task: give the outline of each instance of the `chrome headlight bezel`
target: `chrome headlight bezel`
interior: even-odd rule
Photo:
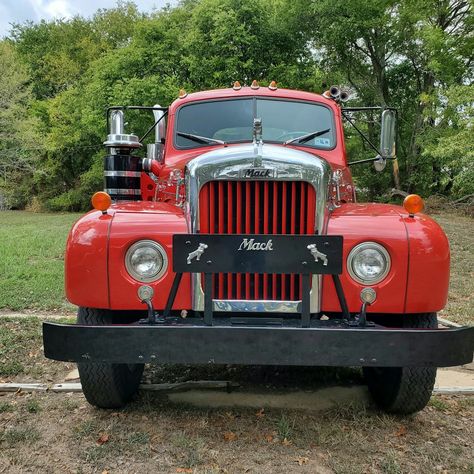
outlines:
[[[387,276],[391,268],[391,261],[390,254],[383,245],[375,242],[367,241],[359,244],[352,248],[347,258],[347,270],[352,279],[357,282],[364,285],[374,285],[383,281]],[[365,278],[358,274],[353,264],[356,256],[368,249],[377,251],[383,259],[385,263],[385,268],[381,273],[374,278]]]
[[[134,280],[145,283],[153,282],[159,280],[165,273],[168,267],[168,258],[165,249],[158,243],[152,240],[140,240],[131,245],[128,249],[125,256],[125,266],[128,273]],[[148,277],[142,275],[136,271],[132,263],[132,257],[136,251],[145,247],[151,248],[159,254],[162,260],[162,265],[158,272],[152,276]]]

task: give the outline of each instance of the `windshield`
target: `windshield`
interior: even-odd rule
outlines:
[[[325,132],[305,141],[300,145],[324,149],[332,149],[335,144],[335,135],[333,117],[331,110],[324,106],[313,103],[283,100],[247,98],[193,103],[180,108],[177,115],[175,142],[178,148],[193,148],[207,146],[221,142],[234,143],[252,141],[253,123],[254,118],[262,118],[263,138],[264,142],[284,143],[315,132],[321,131]],[[195,135],[203,140],[198,140],[188,135]],[[206,144],[204,138],[210,139]],[[296,140],[292,143],[298,145]]]

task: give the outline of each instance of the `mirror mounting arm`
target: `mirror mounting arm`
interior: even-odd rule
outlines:
[[[361,137],[379,156],[383,156],[381,152],[378,149],[370,140],[355,124],[351,119],[344,111],[343,108],[341,111],[344,118],[351,124]],[[353,162],[352,164],[362,162],[367,162],[374,161],[379,158],[377,157],[373,159],[361,160],[357,162]]]
[[[379,155],[373,158],[366,159],[350,162],[349,161],[348,166],[365,163],[374,162],[380,160],[381,156]],[[388,158],[383,158],[381,159],[393,161],[397,158],[390,157],[386,157]]]

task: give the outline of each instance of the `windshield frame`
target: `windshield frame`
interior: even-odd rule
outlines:
[[[331,147],[320,147],[303,143],[294,143],[287,145],[283,142],[272,140],[264,140],[264,143],[274,144],[283,146],[293,146],[309,148],[314,150],[329,151],[333,150],[337,147],[338,141],[335,113],[331,107],[321,102],[298,99],[292,99],[276,97],[250,95],[246,96],[223,98],[219,98],[194,101],[183,104],[175,112],[173,131],[173,145],[176,150],[191,150],[200,148],[232,145],[236,144],[251,143],[252,139],[227,142],[225,145],[217,144],[201,144],[196,143],[191,146],[179,146],[177,142],[177,138],[179,115],[182,109],[198,104],[214,102],[236,101],[241,100],[252,100],[253,115],[256,116],[256,112],[257,100],[264,100],[282,102],[302,103],[326,108],[330,111],[331,117],[331,122],[334,139],[334,141]],[[264,122],[262,127],[265,127]]]

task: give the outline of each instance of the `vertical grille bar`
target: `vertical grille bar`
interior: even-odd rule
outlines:
[[[295,215],[296,211],[295,207],[296,203],[296,183],[292,181],[291,186],[290,211],[290,234],[296,234],[296,217]],[[290,299],[295,301],[296,297],[296,281],[297,277],[294,273],[291,278],[290,285]]]
[[[269,234],[269,182],[265,180],[263,184],[264,186],[264,198],[263,207],[264,211],[263,226],[264,226],[263,231],[264,234]],[[263,299],[266,300],[269,296],[268,292],[269,278],[269,274],[263,274]]]
[[[277,183],[275,180],[273,183],[273,193],[272,197],[273,201],[272,218],[272,233],[277,233],[278,217],[278,208],[277,210],[278,203],[276,198],[278,190],[277,189]],[[273,273],[272,278],[272,299],[277,301],[277,275]]]
[[[254,227],[253,232],[260,235],[260,186],[261,182],[256,181],[254,185],[255,192],[254,205],[255,210],[254,221]],[[254,296],[255,300],[260,299],[259,294],[259,274],[253,274],[254,284]]]
[[[281,195],[282,202],[280,219],[281,223],[281,233],[286,235],[287,231],[287,218],[286,220],[287,210],[286,196],[287,190],[287,183],[282,181],[281,186],[282,186]],[[282,288],[281,292],[283,300],[288,300],[289,296],[286,291],[287,287],[287,278],[291,278],[291,275],[281,274],[281,288]]]
[[[236,182],[236,210],[237,214],[236,223],[236,233],[242,233],[242,182]],[[242,296],[242,282],[243,274],[236,274],[236,298],[241,300]]]
[[[225,182],[221,181],[217,181],[218,189],[218,200],[217,204],[218,208],[218,233],[222,234],[226,233],[225,207],[224,196],[224,190]],[[224,296],[224,276],[221,272],[218,276],[218,298],[223,300]]]
[[[250,221],[251,213],[251,208],[252,202],[251,204],[250,194],[251,184],[248,180],[245,184],[245,197],[246,201],[244,209],[246,209],[246,217],[245,215],[246,220],[245,233],[251,233],[251,219]],[[251,283],[250,274],[246,273],[245,276],[246,298],[247,300],[251,299]]]

